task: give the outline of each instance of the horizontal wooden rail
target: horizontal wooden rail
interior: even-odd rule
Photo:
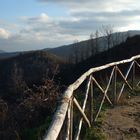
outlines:
[[[52,123],[51,123],[49,128],[45,135],[43,140],[56,140],[60,132],[66,116],[67,110],[68,112],[69,103],[73,94],[73,93],[86,79],[88,77],[93,73],[106,69],[110,67],[116,66],[122,64],[128,63],[140,58],[140,55],[136,55],[129,59],[124,60],[116,62],[114,62],[101,66],[93,68],[90,69],[86,72],[72,84],[68,86],[68,87],[64,93],[62,100],[62,102],[59,107],[58,107],[53,119]],[[128,75],[124,76],[123,75],[119,69],[118,70],[123,79],[125,83],[126,84],[127,84],[130,89],[131,87],[127,81],[126,80],[126,79]],[[106,93],[108,91],[104,91],[100,86],[100,88],[104,94],[103,101],[105,98],[106,97],[108,101],[112,104],[108,97]],[[81,110],[85,120],[86,119],[87,119],[83,111]],[[92,76],[92,81],[93,79],[95,83],[95,80]],[[137,65],[139,66],[138,62]],[[122,94],[121,92],[120,96]],[[123,87],[124,89],[124,84]],[[111,77],[112,79],[112,76]]]

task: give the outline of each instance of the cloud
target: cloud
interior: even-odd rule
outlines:
[[[139,0],[128,0],[124,1],[120,0],[96,0],[98,1],[92,0],[87,0],[89,1],[85,0],[38,0],[36,1],[47,3],[57,4],[62,6],[66,6],[69,7],[70,12],[71,11],[92,11],[90,10],[95,11],[119,11],[124,10],[139,9],[140,4]]]
[[[0,38],[3,39],[8,39],[10,36],[10,32],[2,28],[0,28]]]
[[[32,23],[36,22],[36,23],[40,22],[44,22],[45,23],[49,21],[49,17],[46,13],[42,13],[38,16],[34,17],[28,17],[24,16],[20,18],[22,21],[28,21],[28,23]]]
[[[100,28],[102,25],[106,25],[111,24],[119,30],[128,30],[139,29],[140,25],[140,9],[139,11],[140,4],[139,0],[129,0],[125,1],[119,0],[100,0],[96,1],[92,0],[35,0],[41,3],[41,2],[47,6],[56,6],[63,9],[64,15],[62,16],[57,16],[57,13],[55,16],[51,16],[46,12],[41,13],[37,16],[24,16],[20,17],[18,23],[13,27],[8,24],[2,24],[0,20],[0,49],[8,50],[12,51],[19,50],[39,49],[49,47],[57,47],[61,45],[72,43],[74,39],[83,40],[88,39],[91,32],[95,32],[95,30]]]
[[[115,16],[118,17],[123,17],[127,18],[125,17],[139,16],[140,14],[140,10],[124,10],[116,12],[112,11],[107,11],[101,12],[87,11],[88,12],[83,11],[77,12],[79,11],[70,13],[75,17],[83,18],[88,17],[88,18],[91,17],[89,18],[98,17],[103,17],[107,18],[110,17],[111,18]]]
[[[38,16],[34,17],[21,17],[20,20],[23,26],[20,28],[15,32],[11,32],[8,37],[8,33],[10,33],[10,31],[2,29],[3,33],[3,34],[2,38],[0,35],[0,50],[17,51],[30,50],[41,49],[49,47],[57,47],[60,45],[68,44],[74,41],[73,37],[74,36],[68,33],[66,35],[62,30],[58,23],[58,21],[56,21],[47,16],[47,14],[43,13]],[[7,32],[7,37],[6,35]],[[65,40],[63,39],[66,38]]]
[[[139,8],[140,4],[139,0],[134,0],[136,1],[130,0],[125,1],[119,0],[110,0],[112,1],[106,0],[100,0],[96,1],[92,0],[82,0],[69,0],[71,1],[63,0],[37,0],[40,2],[55,4],[56,4],[62,7],[66,7],[68,8],[67,13],[69,15],[62,20],[57,20],[58,26],[62,29],[58,31],[60,32],[64,32],[65,34],[70,33],[68,34],[79,35],[80,37],[80,34],[84,35],[88,35],[91,31],[95,31],[98,28],[105,24],[111,24],[115,26],[119,29],[129,29],[130,25],[130,24],[134,24],[136,21],[140,21],[139,17],[140,13],[140,12]],[[56,22],[56,20],[53,21]]]

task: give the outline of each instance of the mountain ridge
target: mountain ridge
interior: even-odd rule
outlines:
[[[50,49],[46,48],[48,49],[43,49],[49,52],[57,55],[61,57],[67,58],[68,57],[72,57],[70,56],[74,53],[74,49],[73,51],[75,43],[67,45],[65,45],[58,47]],[[113,33],[114,37],[118,34],[120,34],[120,39],[121,39],[123,40],[118,40],[118,43],[116,45],[120,44],[120,43],[125,41],[128,38],[126,37],[131,37],[136,35],[140,35],[140,31],[138,30],[128,30],[130,31],[122,32],[117,32]],[[105,50],[103,49],[106,48],[107,48],[107,44],[105,40],[105,37],[107,36],[102,36],[98,38],[98,39],[100,46],[99,50],[100,52]],[[79,48],[80,49],[86,50],[87,47],[89,47],[90,41],[90,39],[86,40],[84,40],[77,43],[77,45]]]
[[[54,54],[60,57],[64,58],[68,60],[74,53],[74,49],[75,43],[71,43],[71,44],[59,46],[60,47],[50,48],[46,48],[42,49],[42,51],[46,51],[50,53]],[[135,35],[140,35],[140,31],[138,30],[128,30],[130,31],[122,32],[117,32],[113,33],[114,37],[116,34],[121,34],[122,38],[120,39],[123,39],[116,44],[120,44],[120,43],[125,41],[128,38],[126,37],[131,37]],[[2,50],[0,50],[0,59],[4,59],[8,57],[12,57],[20,54],[21,53],[31,52],[32,51],[18,52],[6,52]],[[86,51],[86,49],[88,49],[90,45],[90,39],[86,40],[85,40],[78,42],[77,41],[77,46],[79,49],[80,50]],[[100,45],[99,50],[100,52],[103,51],[105,50],[103,49],[107,47],[107,44],[105,40],[105,36],[101,36],[103,37],[99,37],[98,40]],[[40,51],[38,50],[37,50],[35,51]]]

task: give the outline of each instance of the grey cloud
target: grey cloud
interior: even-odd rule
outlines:
[[[104,18],[111,17],[115,17],[113,16],[121,17],[119,16],[123,17],[138,16],[140,15],[140,10],[123,10],[125,11],[113,12],[105,12],[107,11],[101,12],[93,12],[95,11],[91,12],[93,11],[88,12],[87,10],[87,12],[83,11],[84,12],[80,11],[82,12],[74,12],[73,11],[72,16],[77,17],[82,17],[80,18],[84,17],[82,18],[90,17],[88,18],[101,17],[106,17]]]
[[[116,19],[110,20],[112,19],[107,19],[102,21],[95,18],[91,19],[86,19],[88,20],[83,19],[78,22],[60,22],[59,25],[63,30],[64,33],[74,34],[76,35],[80,35],[82,34],[87,35],[91,32],[93,32],[98,29],[103,25],[107,25],[110,24],[118,27],[119,25],[123,26],[127,25],[127,23],[126,19],[119,21],[121,20]]]
[[[68,12],[82,11],[86,12],[91,11],[97,12],[114,11],[130,10],[132,9],[139,9],[140,4],[139,0],[134,0],[136,1],[130,0],[125,1],[121,0],[38,0],[36,1],[47,3],[51,3],[59,5],[59,6],[69,8],[69,11]]]
[[[97,6],[97,5],[101,7],[105,5],[110,1],[106,0],[100,0],[96,1],[92,0],[36,0],[38,1],[44,3],[42,2],[47,3],[54,3],[60,5],[64,7],[69,7],[71,11],[72,10],[75,10],[83,8],[88,8],[86,7],[90,8],[93,8],[94,10]],[[111,2],[115,1],[116,0],[112,0]]]

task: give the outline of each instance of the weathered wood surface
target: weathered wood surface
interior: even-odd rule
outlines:
[[[129,74],[132,68],[135,61],[133,61],[130,65],[130,66],[125,76],[125,80],[127,80]],[[125,83],[123,84],[118,96],[117,101],[118,102],[123,92],[125,85]]]
[[[117,66],[117,70],[123,79],[126,85],[129,85],[127,86],[131,89],[129,90],[132,90],[132,88],[128,82],[125,77],[122,73],[118,67]]]
[[[89,90],[91,82],[91,75],[87,83],[87,85],[85,97],[82,108],[83,111],[85,111],[85,109],[88,97],[89,93]],[[83,121],[83,117],[82,116],[79,122],[79,124],[74,137],[74,140],[78,140],[79,138],[80,133],[82,126]]]
[[[56,140],[58,136],[62,126],[65,119],[66,113],[68,109],[69,101],[71,98],[73,94],[73,91],[77,89],[85,79],[93,73],[96,72],[100,71],[113,66],[117,65],[131,62],[136,59],[140,58],[140,55],[137,55],[129,59],[124,60],[117,62],[110,63],[105,65],[93,68],[90,69],[86,72],[72,84],[70,85],[64,93],[64,94],[61,105],[58,108],[55,114],[52,122],[45,136],[44,135],[44,140]]]
[[[73,100],[76,106],[85,120],[86,123],[87,121],[88,126],[91,127],[91,126],[90,122],[85,113],[84,113],[77,100],[74,98],[74,100]]]
[[[65,140],[69,140],[70,138],[70,132],[71,134],[70,130],[71,124],[70,126],[71,122],[71,106],[72,100],[71,102],[70,100],[68,109],[67,114],[67,131],[66,135]]]
[[[111,73],[109,81],[105,91],[104,94],[103,98],[100,105],[99,109],[95,118],[94,121],[96,121],[101,111],[101,109],[105,100],[105,98],[107,94],[109,87],[111,83],[112,78],[115,70],[115,67],[114,67]]]
[[[105,92],[98,82],[96,80],[93,76],[92,79],[99,89],[100,89],[101,93],[105,94],[105,95],[106,98],[111,105],[113,105],[107,94],[106,95]]]

